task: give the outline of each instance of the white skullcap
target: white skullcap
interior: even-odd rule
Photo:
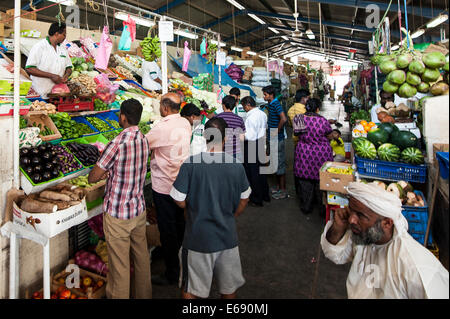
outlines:
[[[379,215],[392,219],[399,235],[400,235],[408,231],[408,223],[402,212],[402,202],[397,196],[373,184],[366,184],[359,182],[353,182],[348,185],[348,193],[353,197]]]

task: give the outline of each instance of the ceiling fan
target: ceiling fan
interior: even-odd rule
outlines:
[[[296,29],[293,31],[292,36],[292,37],[296,38],[300,38],[302,36],[302,32],[298,29],[298,20],[299,14],[297,8],[297,0],[295,0],[295,11],[293,15],[295,19],[296,25]]]

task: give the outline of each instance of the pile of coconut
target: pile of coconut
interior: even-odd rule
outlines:
[[[417,207],[421,207],[425,206],[424,200],[421,196],[414,192],[414,190],[411,184],[405,181],[394,182],[387,185],[383,182],[377,180],[372,182],[372,183],[381,188],[398,196],[402,202],[403,205]]]
[[[408,118],[410,117],[410,113],[411,111],[409,107],[403,103],[400,103],[397,107],[394,102],[388,101],[390,102],[386,102],[385,107],[381,107],[376,110],[378,119],[383,122],[395,122],[394,118]],[[391,119],[393,120],[387,120],[389,119],[387,118]]]

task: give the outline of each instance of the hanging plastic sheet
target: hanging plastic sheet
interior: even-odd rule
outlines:
[[[203,38],[203,40],[200,46],[200,53],[203,58],[207,58],[207,43],[206,38]]]
[[[131,42],[134,42],[136,38],[136,24],[134,20],[128,15],[128,19],[125,21],[123,23],[124,29],[126,26],[130,34],[131,38]]]
[[[214,71],[211,64],[207,64],[207,60],[203,58],[198,54],[191,55],[191,57],[187,71],[183,71],[193,78],[203,73],[210,73],[214,72],[214,83],[219,85],[219,67],[216,65],[214,65]],[[250,96],[255,97],[257,96],[250,86],[240,84],[231,79],[224,71],[222,67],[221,78],[222,86],[227,86],[236,87],[242,90],[246,90],[250,92]],[[181,69],[183,65],[183,59],[175,57],[169,54],[170,59],[172,59]]]
[[[104,26],[101,38],[100,44],[97,50],[96,60],[95,64],[95,68],[102,69],[104,70],[107,69],[110,56],[113,44],[109,36],[109,28],[106,26]]]
[[[124,26],[124,28],[119,42],[118,49],[124,51],[130,51],[131,47],[132,38],[130,32],[128,28],[128,26]]]
[[[182,71],[185,72],[188,70],[189,63],[191,56],[191,51],[188,46],[189,46],[189,43],[186,41],[185,40],[184,47],[183,64]]]

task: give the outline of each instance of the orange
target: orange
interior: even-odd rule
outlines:
[[[364,126],[368,124],[368,122],[364,120],[363,120],[359,123]]]
[[[370,127],[373,127],[377,125],[373,122],[370,122],[368,123]]]

